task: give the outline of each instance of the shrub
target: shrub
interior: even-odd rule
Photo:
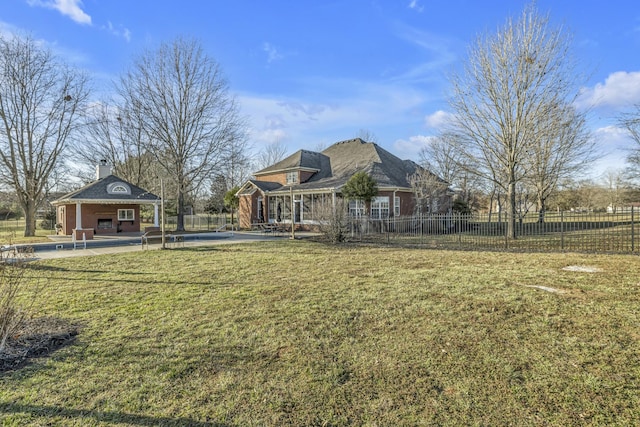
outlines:
[[[29,291],[33,291],[31,296],[35,297],[37,294],[35,283],[27,278],[24,273],[28,270],[27,262],[29,257],[29,253],[19,253],[14,250],[11,253],[11,258],[0,255],[0,355],[4,352],[9,338],[14,335],[21,325],[27,314],[27,307],[32,304],[35,298],[28,298]]]
[[[335,205],[329,204],[324,205],[319,211],[319,230],[331,243],[339,243],[344,241],[347,235],[348,215],[348,202],[341,198],[336,198]]]
[[[43,219],[40,223],[40,228],[42,229],[49,230],[53,230],[55,225],[56,219],[56,211],[54,210],[50,210],[45,213]]]

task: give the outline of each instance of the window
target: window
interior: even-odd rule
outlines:
[[[365,206],[364,201],[360,200],[353,200],[349,201],[349,215],[351,216],[358,217],[364,215],[364,210]]]
[[[114,182],[116,183],[112,183],[107,186],[107,193],[110,194],[123,194],[130,195],[131,191],[130,187],[126,184],[122,182]]]
[[[134,219],[134,209],[118,209],[118,220],[121,221],[133,221]]]
[[[394,216],[400,216],[400,198],[399,196],[395,196],[394,199]]]
[[[296,171],[292,171],[294,172],[287,172],[286,177],[286,183],[289,184],[294,184],[298,182],[298,172]]]
[[[372,200],[371,205],[371,219],[379,219],[388,218],[389,214],[389,199],[388,195],[383,197],[376,197]]]
[[[257,200],[257,218],[262,222],[264,222],[263,211],[263,201],[262,197],[258,197]]]

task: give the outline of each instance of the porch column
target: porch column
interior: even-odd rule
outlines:
[[[159,227],[159,206],[156,202],[154,205],[154,227]]]
[[[81,203],[76,203],[76,229],[81,230],[82,228],[82,214]]]

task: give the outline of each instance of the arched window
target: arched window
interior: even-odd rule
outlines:
[[[122,182],[114,182],[116,183],[112,183],[107,186],[107,193],[110,194],[117,194],[130,195],[131,191],[130,187],[126,184]]]

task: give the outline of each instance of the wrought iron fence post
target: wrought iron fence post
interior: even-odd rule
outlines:
[[[635,236],[634,217],[634,207],[632,204],[631,209],[631,252],[633,253],[635,249]]]
[[[504,225],[504,239],[505,249],[508,249],[509,228],[509,225],[511,221],[508,215],[505,215],[506,221]],[[516,215],[513,213],[511,213],[511,215]]]
[[[561,250],[564,250],[564,211],[561,211],[560,214],[560,225],[561,243]]]

